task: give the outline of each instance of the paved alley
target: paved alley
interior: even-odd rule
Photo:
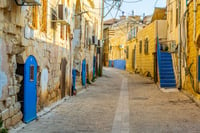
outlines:
[[[109,68],[104,68],[104,73],[102,77],[97,79],[95,83],[91,85],[82,93],[76,96],[70,98],[49,113],[30,123],[23,129],[16,131],[18,133],[176,133],[200,133],[200,114],[199,116],[200,108],[196,104],[183,94],[180,92],[165,93],[159,90],[157,86],[151,80],[135,74],[130,74],[127,72]]]

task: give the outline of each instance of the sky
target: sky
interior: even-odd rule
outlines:
[[[117,12],[117,7],[113,8],[109,14],[103,19],[105,20],[110,19],[115,17],[116,15],[117,14],[117,15],[116,19],[117,18],[122,15],[122,11],[126,12],[124,14],[124,15],[129,16],[131,15],[133,10],[134,10],[134,14],[137,15],[143,16],[144,12],[146,16],[147,15],[152,15],[154,10],[154,7],[166,7],[166,0],[146,0],[142,0],[136,3],[126,3],[126,2],[130,2],[139,1],[137,0],[123,0],[124,2],[123,2],[121,7],[121,11],[118,11],[118,13],[115,12]],[[104,15],[106,15],[109,10],[111,6],[107,4],[108,3],[113,4],[112,3],[112,0],[105,0],[107,3],[104,3],[105,10],[104,11]],[[157,1],[157,3],[155,2]]]

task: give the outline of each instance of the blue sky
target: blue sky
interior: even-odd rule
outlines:
[[[140,2],[134,3],[125,3],[128,2],[138,1],[136,0],[124,0],[125,2],[124,1],[120,9],[125,12],[125,15],[130,15],[132,14],[132,10],[134,10],[134,14],[137,15],[143,16],[143,13],[145,13],[145,15],[149,15],[153,14],[154,8],[154,7],[156,0],[141,0]],[[117,10],[115,6],[114,10],[113,8],[110,15],[110,13],[104,18],[105,20],[115,17],[116,15]],[[156,8],[157,7],[165,7],[166,5],[166,0],[157,0]],[[110,8],[110,6],[108,4],[104,3],[105,8],[104,15],[106,15],[106,14]],[[118,17],[122,15],[122,14],[121,10],[120,12],[119,10],[117,17],[115,18],[120,18]],[[107,0],[110,4],[111,4],[111,0]]]

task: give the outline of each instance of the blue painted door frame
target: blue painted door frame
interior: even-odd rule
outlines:
[[[85,87],[86,83],[86,60],[85,58],[82,62],[82,85],[84,85]]]
[[[32,55],[28,57],[25,63],[24,70],[24,100],[23,117],[23,121],[26,123],[28,123],[33,120],[37,118],[36,110],[37,104],[37,87],[36,89],[37,81],[37,62],[35,58]]]

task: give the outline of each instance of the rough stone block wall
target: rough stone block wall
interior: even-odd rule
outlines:
[[[31,7],[22,7],[16,6],[15,2],[8,0],[9,1],[4,0],[3,2],[8,2],[8,4],[1,5],[0,12],[0,110],[2,118],[4,122],[4,126],[8,128],[15,125],[21,121],[23,116],[21,109],[23,101],[19,101],[18,96],[23,78],[23,75],[18,75],[16,72],[17,68],[17,64],[24,64],[27,58],[32,54],[36,59],[38,64],[37,89],[37,112],[49,105],[61,99],[61,90],[60,86],[61,74],[61,62],[62,58],[66,58],[67,62],[66,67],[66,95],[68,94],[71,83],[70,84],[71,78],[69,73],[70,62],[69,49],[64,45],[70,44],[62,41],[60,42],[52,40],[52,37],[47,36],[43,33],[37,30],[34,31],[34,35],[30,38],[24,38],[24,33],[26,25],[28,28],[31,20],[30,17],[31,11]],[[44,69],[48,70],[47,71],[46,78],[47,83],[41,80],[41,74]],[[59,34],[55,37],[58,38]]]

